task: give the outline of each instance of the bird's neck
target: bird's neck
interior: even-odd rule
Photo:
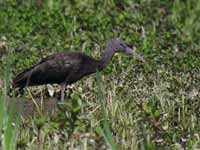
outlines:
[[[101,70],[105,68],[109,63],[114,55],[115,51],[112,49],[115,49],[111,46],[108,46],[104,51],[102,58],[100,61],[100,65],[101,64],[99,69]]]

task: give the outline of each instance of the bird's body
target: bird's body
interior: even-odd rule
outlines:
[[[101,70],[105,68],[112,58],[116,52],[124,52],[129,55],[132,55],[143,61],[144,61],[142,57],[138,55],[131,49],[124,44],[123,44],[119,38],[116,38],[111,40],[104,52],[103,56],[101,60],[96,60],[88,56],[81,52],[62,52],[55,54],[54,54],[43,59],[42,61],[28,69],[24,70],[23,72],[16,76],[14,80],[13,79],[13,84],[14,88],[20,87],[18,88],[22,89],[28,86],[40,85],[45,84],[51,84],[56,83],[61,85],[61,99],[63,102],[64,96],[64,94],[65,86],[73,83],[79,80],[83,77],[92,73],[94,73],[98,70]]]
[[[55,83],[60,84],[65,81],[67,85],[68,84],[71,84],[75,82],[85,76],[92,73],[96,72],[97,69],[100,70],[102,69],[101,64],[101,62],[90,57],[81,52],[61,52],[56,54],[55,54],[48,57],[42,60],[42,61],[28,69],[27,69],[18,75],[14,80],[14,87],[18,87],[23,88],[27,86],[41,85],[44,84],[53,84]]]

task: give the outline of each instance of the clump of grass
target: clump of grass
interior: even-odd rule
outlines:
[[[4,150],[14,150],[16,146],[16,141],[19,129],[20,119],[20,115],[22,111],[22,104],[18,110],[20,111],[16,113],[15,111],[14,104],[14,98],[11,98],[9,105],[9,107],[7,101],[9,97],[8,96],[9,85],[10,77],[11,60],[12,60],[10,56],[4,59],[6,59],[6,60],[4,72],[4,80],[3,89],[1,97],[0,106],[0,141],[1,143],[0,148]]]
[[[116,150],[116,147],[113,140],[112,133],[110,129],[110,125],[108,115],[106,111],[104,94],[102,78],[101,77],[101,73],[98,71],[97,70],[96,76],[98,88],[98,98],[101,108],[102,115],[103,119],[103,130],[101,130],[101,132],[112,150]],[[100,127],[99,129],[101,129]]]

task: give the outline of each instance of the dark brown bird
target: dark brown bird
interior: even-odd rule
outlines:
[[[23,89],[25,87],[30,86],[46,84],[52,84],[56,83],[61,85],[61,101],[65,100],[64,99],[64,92],[66,85],[67,85],[71,84],[85,76],[96,72],[98,70],[102,71],[101,70],[105,68],[112,58],[116,52],[122,52],[128,55],[131,55],[144,62],[144,61],[143,57],[142,57],[135,52],[135,50],[130,48],[125,44],[118,38],[113,38],[109,43],[105,49],[101,60],[96,60],[88,56],[81,52],[61,52],[47,57],[37,64],[17,75],[13,81],[13,87],[15,88],[20,87],[18,88]]]

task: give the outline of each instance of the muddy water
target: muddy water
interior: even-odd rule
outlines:
[[[14,110],[16,115],[20,110],[22,107],[22,117],[26,119],[31,117],[35,115],[35,116],[42,115],[50,115],[55,113],[57,108],[57,102],[58,102],[56,98],[51,98],[44,100],[37,98],[33,100],[29,99],[24,100],[24,102],[23,103],[22,98],[12,98],[8,97],[7,100],[7,105],[8,111],[11,105],[11,100],[15,101],[14,102]]]

